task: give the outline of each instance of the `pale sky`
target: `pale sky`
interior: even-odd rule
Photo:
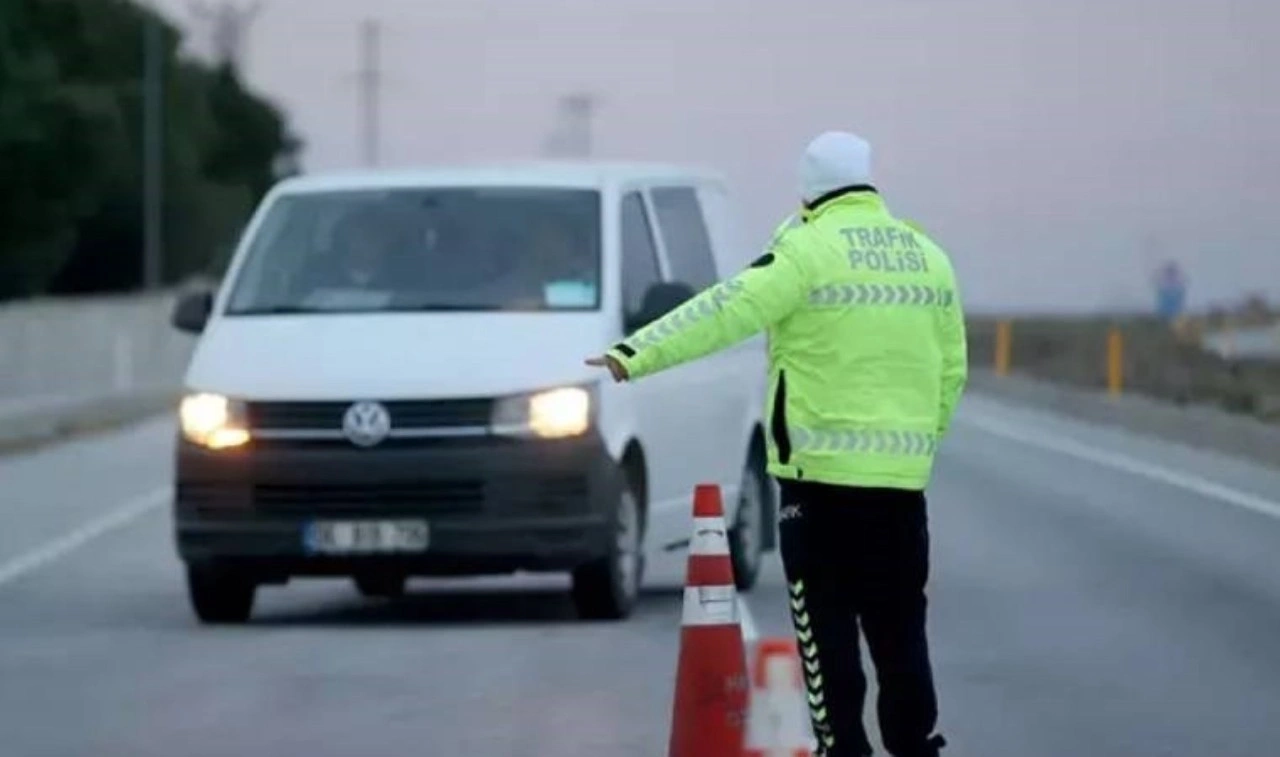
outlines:
[[[853,130],[873,142],[878,185],[895,213],[918,220],[952,254],[969,309],[1091,310],[1111,306],[1148,306],[1150,269],[1169,256],[1183,263],[1195,307],[1261,290],[1280,302],[1280,5],[1273,0],[476,0],[268,0],[247,41],[245,64],[250,83],[280,103],[307,144],[307,171],[359,167],[362,157],[357,88],[359,21],[372,16],[383,23],[382,165],[405,165],[538,156],[553,122],[556,96],[583,88],[601,94],[593,139],[598,157],[699,163],[717,169],[732,182],[750,238],[760,243],[797,202],[797,158],[809,138],[826,129]],[[192,46],[207,50],[207,28],[191,24],[188,0],[152,0],[193,31]]]

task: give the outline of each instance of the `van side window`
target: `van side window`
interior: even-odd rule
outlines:
[[[651,286],[661,282],[656,253],[656,246],[641,197],[638,192],[630,192],[621,200],[622,285],[625,313],[631,314],[639,311],[646,293]]]
[[[706,224],[695,190],[690,187],[665,187],[652,190],[652,196],[658,221],[674,280],[687,284],[700,291],[714,284],[718,279],[716,265]]]

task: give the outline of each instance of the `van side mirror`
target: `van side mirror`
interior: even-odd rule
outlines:
[[[639,310],[627,315],[625,327],[629,334],[664,316],[695,296],[697,292],[687,284],[676,282],[661,282],[653,285],[646,291]]]
[[[192,334],[198,334],[202,332],[207,324],[213,307],[213,292],[206,290],[185,293],[180,296],[176,303],[171,316],[171,325],[176,329],[182,332]]]

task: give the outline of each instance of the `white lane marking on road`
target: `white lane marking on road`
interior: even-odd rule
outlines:
[[[168,502],[171,496],[171,487],[165,486],[126,502],[118,507],[62,536],[8,561],[0,563],[0,587],[60,559],[82,547],[94,539],[131,522]]]
[[[1197,476],[1150,463],[1065,438],[1052,438],[1009,424],[986,418],[965,417],[962,421],[994,435],[1074,457],[1117,470],[1146,478],[1228,503],[1256,513],[1280,519],[1280,503]]]
[[[737,597],[738,610],[740,626],[743,638],[746,643],[751,644],[755,643],[758,638],[758,629],[748,603],[740,593]]]

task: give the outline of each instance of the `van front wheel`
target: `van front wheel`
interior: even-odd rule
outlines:
[[[763,559],[768,510],[767,504],[770,494],[769,483],[762,464],[756,455],[751,455],[744,468],[740,484],[738,505],[734,525],[730,532],[730,550],[736,587],[740,591],[746,592],[753,588],[757,580]]]
[[[247,622],[252,612],[257,588],[254,582],[248,578],[210,566],[188,566],[187,573],[187,585],[190,602],[199,620],[207,624],[241,624]]]
[[[579,616],[586,619],[619,620],[629,616],[635,605],[643,568],[640,504],[632,477],[624,473],[624,486],[618,497],[608,554],[604,557],[575,569],[572,578],[572,596]]]

